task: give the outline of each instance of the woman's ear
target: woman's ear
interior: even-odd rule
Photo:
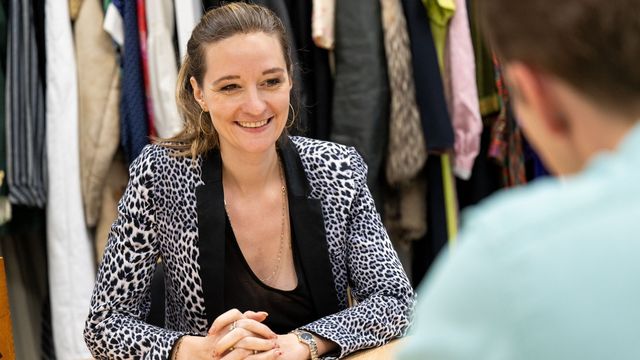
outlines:
[[[193,91],[193,95],[195,99],[203,110],[206,111],[206,105],[203,98],[203,92],[199,85],[198,84],[197,80],[192,76],[190,78],[190,83],[192,87]]]

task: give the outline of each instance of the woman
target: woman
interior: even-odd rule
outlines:
[[[119,206],[119,217],[113,226],[98,275],[85,332],[86,342],[96,358],[255,359],[315,359],[322,355],[340,357],[363,348],[378,346],[405,333],[415,297],[378,215],[366,184],[366,165],[354,149],[327,142],[288,136],[285,129],[293,109],[290,104],[292,62],[282,22],[269,10],[255,5],[233,3],[208,12],[194,29],[179,76],[177,100],[187,125],[177,137],[147,147],[131,166],[130,182]],[[159,256],[164,261],[166,290],[166,329],[146,324],[151,279]],[[346,287],[350,287],[356,305],[348,308]]]

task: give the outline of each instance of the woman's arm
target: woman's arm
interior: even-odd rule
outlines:
[[[98,359],[107,359],[132,358],[152,355],[167,359],[175,341],[186,333],[168,330],[145,324],[150,301],[149,290],[159,252],[156,242],[155,213],[153,189],[154,179],[154,147],[146,147],[143,152],[130,167],[130,179],[125,193],[118,206],[119,216],[112,226],[105,252],[98,273],[85,330],[85,340],[94,357]]]
[[[349,160],[357,193],[351,204],[345,244],[348,279],[356,305],[335,314],[329,315],[303,327],[305,329],[335,343],[339,348],[339,358],[354,351],[365,348],[379,346],[396,337],[404,335],[410,323],[410,317],[415,301],[415,295],[375,207],[373,199],[366,184],[366,166],[362,158],[354,149],[350,149]]]

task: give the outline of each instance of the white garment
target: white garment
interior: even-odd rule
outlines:
[[[50,294],[53,336],[57,359],[73,359],[90,358],[91,356],[84,342],[83,331],[90,304],[90,299],[95,278],[95,268],[92,249],[84,219],[81,195],[78,136],[78,95],[75,56],[70,21],[68,0],[45,0],[45,22],[47,70],[46,113],[48,168],[49,177],[47,211],[47,238]]]
[[[124,45],[124,34],[123,19],[120,13],[114,4],[110,3],[106,11],[104,19],[103,28],[106,32],[110,34],[114,41],[121,47]]]
[[[202,16],[202,4],[200,0],[174,0],[179,49],[180,59],[181,63],[186,53],[188,40],[190,39],[192,31]]]
[[[148,36],[147,45],[148,66],[155,126],[158,136],[166,138],[175,135],[182,130],[183,124],[178,113],[175,95],[177,76],[176,54],[173,47],[172,34],[174,27],[173,19],[174,15],[172,0],[146,0],[147,32]]]

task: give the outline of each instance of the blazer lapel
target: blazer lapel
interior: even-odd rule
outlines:
[[[199,250],[200,280],[201,278],[207,320],[209,325],[218,316],[224,312],[224,268],[225,246],[225,221],[224,198],[222,183],[222,165],[219,150],[212,150],[202,156],[202,179],[204,183],[196,189],[198,225],[199,238],[198,243]]]
[[[304,276],[307,281],[318,317],[322,317],[339,311],[339,305],[332,272],[325,230],[323,213],[320,200],[310,198],[310,189],[300,157],[292,142],[287,138],[278,143],[285,171],[289,197],[290,217],[298,254],[301,260]]]

